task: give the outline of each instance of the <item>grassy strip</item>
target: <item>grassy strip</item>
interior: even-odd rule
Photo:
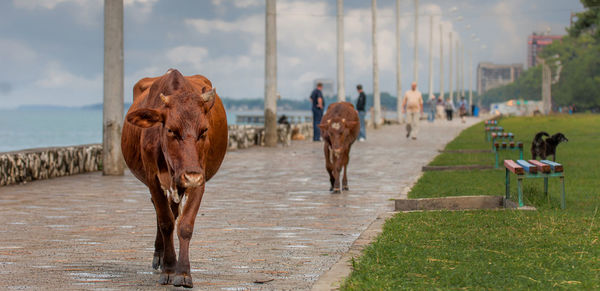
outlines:
[[[600,289],[600,216],[597,212],[600,204],[600,167],[598,158],[600,154],[600,116],[587,115],[531,118],[511,118],[501,120],[501,125],[515,134],[526,146],[525,159],[531,158],[528,149],[532,138],[538,130],[544,130],[552,134],[561,130],[569,139],[569,143],[560,145],[557,160],[566,166],[567,210],[560,210],[558,179],[550,179],[551,206],[546,202],[541,179],[526,179],[524,190],[526,202],[539,208],[536,212],[507,211],[473,211],[400,213],[385,223],[384,231],[373,244],[366,248],[363,256],[354,262],[354,270],[343,286],[344,290],[372,290],[408,288],[415,289],[453,288],[494,289],[542,289],[555,288]],[[504,170],[499,170],[426,172],[409,193],[409,197],[438,197],[460,195],[504,195]],[[483,124],[478,124],[462,132],[446,149],[478,149],[490,147],[483,139]],[[443,153],[430,164],[434,165],[493,164],[493,154],[469,154]],[[514,160],[518,155],[516,151],[502,154]]]

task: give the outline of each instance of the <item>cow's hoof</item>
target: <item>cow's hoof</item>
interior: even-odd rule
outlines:
[[[340,194],[341,192],[339,188],[335,188],[337,189],[332,189],[334,190],[330,193],[335,194]]]
[[[341,189],[343,189],[343,191],[349,191],[349,187],[347,186],[345,186]]]
[[[175,276],[175,274],[171,272],[164,272],[160,274],[159,280],[159,284],[164,285],[168,285],[173,283],[173,280]]]
[[[158,270],[160,267],[162,263],[162,256],[160,255],[154,255],[153,261],[152,264],[153,269]]]
[[[176,275],[173,281],[173,285],[177,287],[193,288],[193,281],[191,275],[185,274],[179,274],[177,275]]]

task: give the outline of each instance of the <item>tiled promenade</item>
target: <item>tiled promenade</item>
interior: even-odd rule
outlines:
[[[209,289],[226,290],[264,289],[269,290],[309,289],[321,274],[330,268],[379,214],[393,209],[391,198],[399,198],[420,175],[420,168],[433,158],[439,149],[475,119],[465,124],[458,122],[421,123],[420,138],[416,141],[407,141],[403,127],[389,126],[368,132],[368,142],[354,144],[348,172],[350,191],[339,195],[328,194],[329,182],[324,166],[322,143],[302,141],[285,148],[253,148],[228,153],[220,171],[207,185],[190,248],[190,258],[195,288],[201,290]],[[162,289],[171,290],[172,286],[157,286],[158,274],[151,267],[156,220],[147,189],[129,173],[122,177],[103,177],[99,172],[0,188],[0,289],[64,290],[69,289]],[[263,284],[253,283],[272,280]]]

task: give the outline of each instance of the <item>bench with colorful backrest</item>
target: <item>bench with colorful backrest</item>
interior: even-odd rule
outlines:
[[[559,177],[562,185],[561,208],[565,209],[566,206],[565,197],[564,170],[562,165],[553,161],[545,160],[538,161],[536,160],[532,160],[526,161],[521,159],[519,160],[504,160],[504,165],[506,173],[505,184],[506,199],[510,199],[510,173],[516,174],[518,187],[518,203],[519,207],[523,207],[523,201],[522,180],[529,178],[544,178],[544,192],[548,200],[550,204],[550,198],[548,194],[548,178],[555,177]]]
[[[523,158],[523,143],[521,142],[510,141],[508,142],[504,141],[504,142],[495,141],[492,146],[492,151],[494,152],[495,156],[495,168],[499,168],[499,152],[502,151],[519,151],[519,159],[522,160]]]
[[[504,128],[499,126],[486,126],[485,129],[485,140],[489,142],[491,139],[492,134],[501,134],[504,132]]]

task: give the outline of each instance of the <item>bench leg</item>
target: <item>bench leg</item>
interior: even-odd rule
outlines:
[[[496,169],[499,168],[499,154],[497,150],[495,153],[495,167]]]
[[[505,172],[506,172],[505,183],[505,196],[506,200],[510,199],[510,173],[508,169],[506,169]]]
[[[544,177],[544,193],[547,198],[548,202],[548,205],[550,205],[550,198],[548,194],[548,177]]]
[[[523,160],[523,149],[521,148],[519,148],[519,155],[521,160]]]
[[[565,193],[565,189],[564,176],[561,176],[560,178],[562,186],[562,191],[561,208],[564,210],[566,207]]]
[[[524,206],[523,201],[522,181],[522,178],[518,178],[518,199],[519,207],[523,207]]]

